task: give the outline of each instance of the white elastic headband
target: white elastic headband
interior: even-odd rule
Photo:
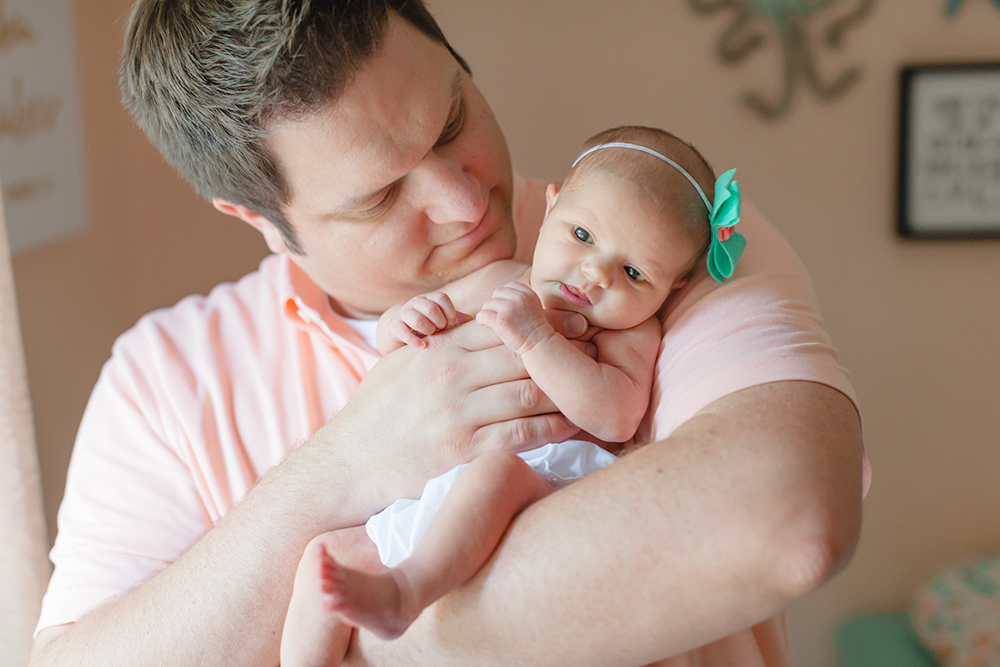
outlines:
[[[647,147],[635,144],[622,142],[610,142],[597,145],[587,150],[579,156],[573,164],[571,168],[576,166],[584,157],[598,150],[606,148],[626,148],[640,151],[656,157],[672,166],[680,172],[694,187],[700,196],[709,212],[712,213],[712,206],[702,189],[692,176],[683,168],[677,163],[671,159]]]

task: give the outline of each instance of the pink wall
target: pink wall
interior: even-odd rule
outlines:
[[[829,634],[837,621],[854,612],[904,609],[913,592],[939,565],[959,556],[1000,550],[1000,505],[995,494],[1000,476],[1000,412],[996,409],[1000,354],[1000,242],[903,243],[894,236],[898,68],[904,63],[943,60],[1000,60],[1000,11],[987,0],[969,0],[953,22],[943,19],[943,0],[882,0],[870,20],[848,34],[843,52],[820,51],[819,68],[828,77],[851,65],[863,66],[863,79],[842,101],[826,105],[801,88],[791,115],[777,124],[764,124],[737,102],[748,88],[775,95],[779,85],[777,56],[771,46],[736,68],[717,63],[712,46],[729,21],[728,14],[697,17],[682,0],[546,0],[428,0],[454,45],[468,59],[508,138],[516,166],[527,175],[558,178],[567,167],[585,137],[612,124],[641,123],[663,126],[693,141],[720,171],[737,165],[742,188],[797,249],[812,273],[828,326],[862,402],[867,443],[875,475],[860,545],[851,568],[791,611],[790,622],[796,664],[833,667]],[[115,70],[129,0],[75,2],[91,184],[92,226],[84,236],[17,257],[15,268],[50,523],[59,499],[74,431],[89,392],[116,336],[142,313],[251,270],[266,250],[251,230],[214,212],[169,171],[119,108]]]

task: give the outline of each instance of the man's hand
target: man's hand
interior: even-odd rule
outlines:
[[[427,349],[404,347],[381,359],[366,377],[349,403],[306,445],[321,448],[324,442],[337,449],[339,466],[347,454],[353,459],[353,486],[360,499],[357,516],[346,517],[359,523],[399,497],[417,497],[425,481],[485,452],[501,448],[518,452],[572,436],[576,431],[531,380],[518,359],[490,330],[472,321],[427,338]],[[585,319],[572,313],[553,313],[554,328],[579,336],[586,328]]]

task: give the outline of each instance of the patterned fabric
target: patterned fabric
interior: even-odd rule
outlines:
[[[977,562],[958,564],[941,571],[917,594],[912,612],[913,621],[921,642],[935,654],[944,667],[1000,667],[1000,557],[991,557]]]

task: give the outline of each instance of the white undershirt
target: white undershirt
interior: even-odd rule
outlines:
[[[366,320],[354,319],[343,317],[343,321],[362,336],[362,337],[372,348],[377,350],[376,333],[378,324],[378,320]]]

